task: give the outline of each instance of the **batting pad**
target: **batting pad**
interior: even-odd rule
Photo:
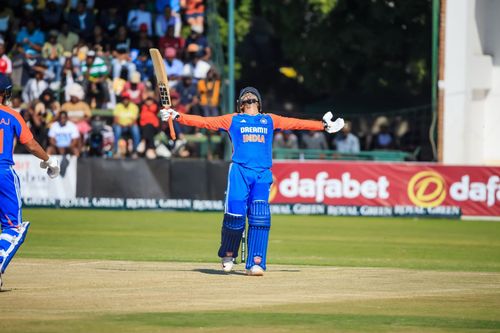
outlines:
[[[221,245],[218,252],[218,256],[222,258],[227,256],[226,253],[228,252],[232,252],[235,259],[238,256],[239,248],[241,241],[242,236],[245,226],[245,216],[239,215],[224,214],[224,218],[223,223],[221,234]]]
[[[0,235],[0,273],[4,273],[7,267],[19,248],[25,240],[30,224],[29,222],[24,222],[17,227],[10,228],[4,229]]]
[[[268,202],[264,201],[254,201],[250,207],[248,217],[249,224],[248,239],[248,257],[246,263],[246,269],[250,269],[255,264],[254,257],[260,257],[261,261],[258,265],[262,267],[265,271],[266,267],[266,258],[268,243],[271,221],[270,208]]]

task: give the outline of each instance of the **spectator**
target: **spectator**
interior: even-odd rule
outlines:
[[[185,8],[185,16],[186,20],[191,27],[200,27],[201,31],[200,33],[203,33],[205,7],[204,6],[203,0],[184,0]]]
[[[139,114],[139,110],[138,106],[130,101],[130,96],[125,93],[122,96],[122,102],[117,104],[113,113],[114,119],[113,126],[115,141],[115,152],[116,156],[120,156],[118,148],[120,139],[122,139],[124,134],[130,134],[133,142],[132,158],[137,158],[137,148],[140,142],[140,133],[137,121]]]
[[[131,48],[140,49],[148,49],[154,47],[154,45],[152,39],[148,36],[147,27],[145,23],[141,24],[140,28],[138,32],[135,36],[136,37],[132,39]]]
[[[197,45],[196,44],[192,44],[187,47],[188,55],[188,60],[184,66],[184,71],[192,74],[196,80],[205,79],[207,74],[211,67],[207,62],[201,59],[201,54]]]
[[[168,47],[165,51],[165,60],[164,60],[167,73],[168,73],[169,84],[170,88],[174,88],[177,85],[178,81],[182,75],[184,69],[184,64],[180,60],[176,58],[176,51],[173,47]]]
[[[21,29],[17,35],[16,39],[17,51],[21,54],[31,51],[35,52],[36,54],[40,54],[43,45],[45,41],[45,36],[43,32],[36,28],[35,21],[28,21],[25,26],[21,28]]]
[[[192,26],[190,34],[186,40],[185,45],[188,47],[193,44],[197,45],[198,47],[196,50],[201,58],[206,61],[210,61],[211,55],[211,49],[209,46],[207,38],[203,34],[203,29],[197,26]]]
[[[352,127],[352,123],[347,121],[344,126],[340,133],[339,131],[334,139],[334,144],[337,151],[341,153],[358,154],[360,151],[360,144],[359,140],[355,135],[351,133]]]
[[[79,156],[80,152],[80,135],[77,128],[75,124],[68,120],[68,116],[66,112],[62,111],[58,116],[58,121],[53,123],[49,130],[48,134],[49,140],[49,146],[46,151],[51,155],[55,154],[64,155],[69,154]]]
[[[152,18],[151,14],[146,9],[146,2],[140,2],[137,9],[133,9],[129,11],[127,19],[127,25],[130,30],[135,33],[138,33],[140,29],[142,24],[145,24],[147,29],[147,36],[153,36],[152,22]]]
[[[57,38],[57,43],[61,45],[62,45],[63,48],[65,52],[73,52],[74,47],[78,44],[79,39],[78,35],[73,32],[69,30],[69,26],[67,22],[63,22]]]
[[[68,17],[69,28],[80,36],[80,38],[87,39],[92,36],[93,28],[95,25],[95,16],[91,11],[86,8],[87,1],[79,1],[77,5],[76,10],[71,11]]]
[[[127,49],[120,48],[116,51],[114,59],[113,57],[111,64],[112,66],[112,79],[120,78],[126,81],[130,80],[132,73],[136,72],[136,68],[135,64],[131,61],[130,56]]]
[[[140,52],[137,58],[133,61],[136,67],[136,71],[140,72],[141,77],[141,81],[152,81],[152,80],[154,76],[154,69],[152,61],[149,55],[147,50],[140,50]]]
[[[171,25],[175,29],[177,19],[174,15],[173,17],[171,9],[169,6],[166,6],[162,14],[157,15],[157,17],[155,21],[155,30],[156,36],[160,38],[166,35],[168,29]]]
[[[179,95],[179,103],[186,111],[184,112],[193,114],[202,115],[203,113],[199,105],[199,101],[197,85],[193,81],[193,77],[189,74],[184,74],[181,78],[181,82],[177,85],[175,89]]]
[[[11,108],[17,112],[20,113],[23,111],[22,102],[22,100],[20,96],[16,95],[11,98]]]
[[[306,149],[311,149],[324,150],[328,149],[328,146],[324,133],[316,131],[309,131],[303,135],[302,140],[303,148]]]
[[[84,101],[84,91],[81,85],[74,83],[67,88],[68,95],[70,96],[70,100],[66,102],[61,106],[61,110],[67,113],[68,119],[76,125],[80,134],[84,137],[87,135],[91,128],[90,129],[89,121],[92,115],[91,110],[89,104]]]
[[[102,47],[104,51],[108,52],[111,51],[111,45],[110,41],[107,36],[104,32],[101,26],[97,25],[93,28],[93,33],[90,39],[90,43],[95,49],[98,45]]]
[[[4,4],[0,7],[0,33],[5,34],[8,30],[12,23],[15,18],[14,12],[8,5]]]
[[[117,32],[119,27],[125,24],[124,20],[121,16],[117,7],[112,7],[101,11],[100,25],[108,36],[114,36]]]
[[[12,74],[12,62],[10,58],[6,55],[5,50],[5,45],[4,41],[1,37],[0,40],[0,73],[6,74],[8,75]]]
[[[175,37],[174,34],[174,29],[171,25],[167,28],[167,32],[165,36],[160,37],[158,45],[159,50],[165,50],[170,47],[174,48],[176,51],[176,57],[178,58],[182,58],[183,56],[183,51],[185,44],[185,40],[179,37]]]
[[[87,54],[86,61],[81,64],[81,72],[84,77],[85,90],[87,94],[87,102],[94,108],[95,106],[104,107],[109,98],[108,90],[106,82],[106,78],[108,74],[108,69],[106,64],[102,58],[96,56],[95,50],[90,50]]]
[[[139,123],[141,127],[142,138],[145,140],[146,151],[145,154],[146,158],[151,159],[156,158],[154,138],[158,131],[160,124],[159,120],[158,115],[159,110],[158,105],[152,96],[148,96],[145,101],[141,108],[140,118]]]
[[[43,10],[41,14],[42,24],[42,28],[46,31],[52,29],[60,29],[60,24],[63,18],[63,12],[61,7],[57,5],[54,1],[49,0],[46,6]]]
[[[61,107],[60,103],[56,100],[54,92],[49,89],[47,89],[42,92],[37,103],[35,104],[34,109],[35,114],[40,116],[43,122],[44,126],[50,125],[56,117],[57,114],[61,111]]]
[[[205,116],[219,116],[219,102],[221,82],[215,69],[211,68],[207,74],[207,78],[198,81],[198,93],[200,97],[200,104],[203,110]]]
[[[64,51],[63,45],[57,43],[57,39],[58,33],[56,30],[50,30],[48,37],[48,41],[44,45],[42,49],[42,56],[45,60],[49,70],[54,74],[54,81],[58,83],[61,79],[62,66],[61,61]]]
[[[28,81],[22,92],[23,101],[29,104],[38,99],[42,92],[49,88],[48,83],[44,79],[46,68],[44,64],[40,63],[32,67],[34,73],[34,77],[28,80]]]
[[[131,40],[128,34],[127,30],[125,26],[120,26],[118,29],[116,36],[111,40],[111,49],[113,50],[117,50],[121,49],[130,50],[131,44]]]
[[[123,89],[124,93],[129,95],[131,102],[138,105],[142,103],[147,97],[147,93],[145,84],[141,82],[140,78],[140,72],[134,71],[131,75],[131,80],[126,82]]]
[[[286,131],[279,132],[275,134],[273,142],[273,147],[276,148],[298,149],[298,139],[296,135],[291,131],[289,130],[284,130]]]
[[[70,101],[69,91],[68,87],[69,88],[75,81],[78,76],[75,70],[73,63],[73,58],[71,53],[65,51],[63,54],[63,62],[62,69],[61,82],[60,86],[62,91],[60,94],[64,96],[63,101]]]
[[[389,130],[389,125],[386,121],[379,124],[379,129],[375,134],[371,143],[371,150],[386,150],[395,148],[395,142],[393,134]]]

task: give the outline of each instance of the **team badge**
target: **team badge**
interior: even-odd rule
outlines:
[[[260,121],[262,124],[267,124],[267,119],[263,118],[261,118]]]

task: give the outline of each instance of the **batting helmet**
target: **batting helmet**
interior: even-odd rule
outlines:
[[[12,92],[12,82],[10,78],[6,75],[2,73],[0,73],[0,95],[3,95],[4,97],[3,103],[6,104],[9,100],[11,96]]]
[[[241,99],[245,94],[250,93],[256,96],[259,104],[259,113],[262,113],[262,101],[261,96],[259,92],[256,88],[249,86],[240,90],[239,96],[237,102],[237,108],[236,112],[241,112]]]

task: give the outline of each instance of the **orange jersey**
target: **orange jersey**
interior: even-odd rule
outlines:
[[[181,114],[177,121],[182,124],[211,130],[226,131],[230,136],[233,146],[233,154],[232,161],[248,168],[257,169],[261,169],[270,168],[272,164],[272,147],[274,131],[283,130],[323,130],[324,128],[322,121],[306,120],[295,118],[284,117],[272,114],[263,114],[251,115],[236,113],[215,117],[204,117],[186,114]]]

